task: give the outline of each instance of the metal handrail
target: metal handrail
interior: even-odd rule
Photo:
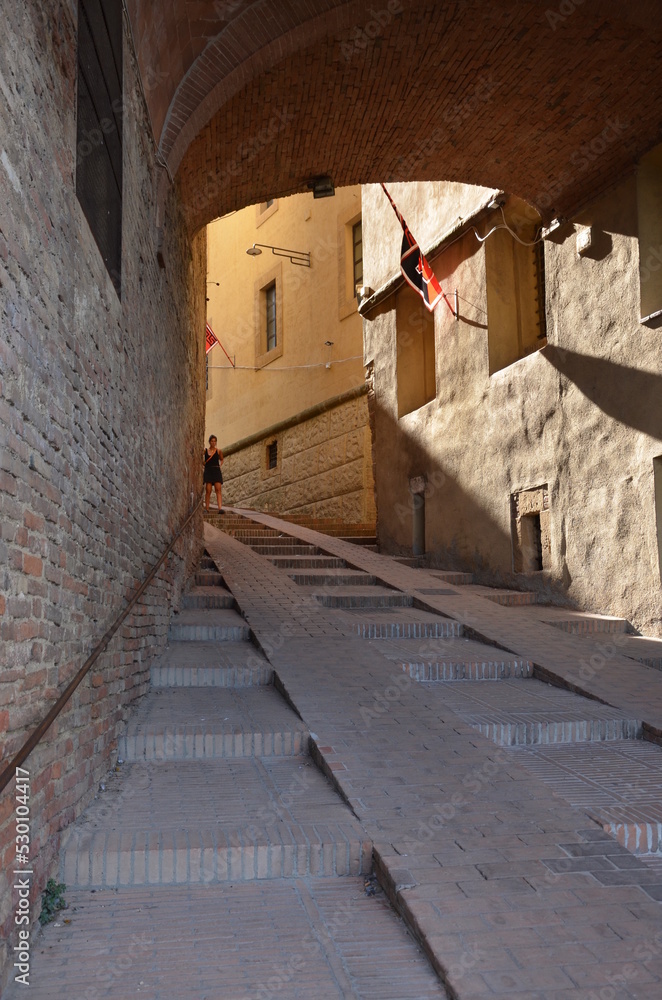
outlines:
[[[16,770],[34,749],[79,685],[111,640],[155,576],[158,571],[202,504],[202,497],[195,506],[180,529],[142,583],[138,587],[123,610],[106,632],[91,654],[52,707],[45,717],[0,775],[0,792],[2,792],[14,775]]]

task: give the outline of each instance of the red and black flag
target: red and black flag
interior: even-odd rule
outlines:
[[[452,312],[454,312],[439,284],[430,265],[421,251],[408,226],[383,183],[381,185],[403,229],[403,237],[401,251],[401,270],[405,279],[412,288],[420,294],[427,308],[432,312],[441,298],[445,300]]]
[[[219,342],[210,325],[207,322],[206,327],[206,353],[208,354],[211,349]]]

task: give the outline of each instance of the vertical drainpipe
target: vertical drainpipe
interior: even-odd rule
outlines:
[[[412,555],[417,556],[425,554],[425,491],[426,483],[425,476],[418,476],[409,479],[409,487],[411,495],[412,521]]]

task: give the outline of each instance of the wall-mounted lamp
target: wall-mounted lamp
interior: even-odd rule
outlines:
[[[245,251],[249,256],[259,256],[262,252],[262,248],[267,249],[271,249],[273,255],[288,257],[291,263],[302,266],[311,267],[310,253],[295,251],[264,244],[255,243]]]
[[[310,179],[307,184],[308,188],[312,191],[315,199],[320,198],[333,196],[335,193],[334,183],[329,175],[321,175]]]
[[[207,280],[206,284],[213,284],[217,286],[220,286],[220,282],[216,281]]]

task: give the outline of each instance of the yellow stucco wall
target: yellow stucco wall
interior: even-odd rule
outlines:
[[[365,399],[343,405],[279,434],[279,468],[263,478],[266,443],[255,443],[239,452],[232,447],[240,441],[253,437],[316,406],[351,392],[364,384],[362,320],[357,311],[352,268],[352,228],[361,218],[361,188],[338,189],[334,197],[316,200],[310,193],[277,200],[271,205],[252,206],[215,221],[208,228],[207,319],[221,342],[209,354],[205,437],[215,434],[223,451],[228,453],[223,468],[225,481],[224,502],[286,513],[316,509],[318,516],[344,516],[354,522],[374,518],[374,492],[370,451],[364,444],[369,437]],[[269,351],[266,338],[266,286],[276,282],[276,348]],[[245,254],[255,242],[310,254],[311,267],[300,266],[264,247],[259,257]],[[222,349],[236,362],[234,369]]]

